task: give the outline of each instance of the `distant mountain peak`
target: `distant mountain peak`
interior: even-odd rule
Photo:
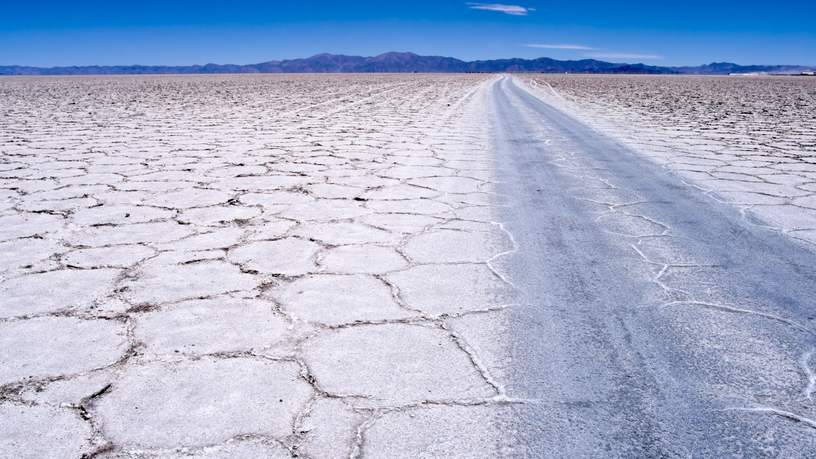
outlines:
[[[390,51],[392,52],[388,52],[380,54],[374,57],[388,57],[392,56],[405,57],[418,57],[420,56],[412,52],[410,52],[404,51],[406,52]]]

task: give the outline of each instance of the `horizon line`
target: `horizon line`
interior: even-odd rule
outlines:
[[[290,61],[311,59],[320,56],[355,57],[370,59],[391,54],[408,54],[420,57],[429,57],[453,59],[466,63],[484,62],[506,60],[513,60],[532,61],[540,59],[549,59],[560,62],[596,61],[600,62],[624,65],[640,65],[664,68],[675,68],[698,67],[717,64],[732,64],[742,66],[806,67],[816,67],[816,64],[759,64],[755,63],[743,64],[727,60],[715,60],[708,63],[699,64],[667,65],[647,64],[643,62],[637,62],[605,61],[600,55],[596,57],[586,57],[571,59],[558,59],[547,56],[541,56],[532,58],[512,57],[503,57],[484,59],[473,59],[469,60],[438,54],[420,54],[410,51],[388,51],[382,53],[370,55],[363,55],[323,52],[313,54],[309,56],[267,60],[247,63],[219,63],[213,62],[185,64],[160,64],[140,63],[98,64],[62,64],[52,65],[6,64],[0,63],[0,67],[11,67],[41,69],[53,69],[79,67],[162,67],[166,68],[175,67],[237,66],[244,67],[270,63],[277,63]]]

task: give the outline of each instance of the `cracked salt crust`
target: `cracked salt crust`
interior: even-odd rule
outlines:
[[[4,300],[0,312],[0,449],[22,457],[97,455],[101,457],[336,457],[340,455],[384,455],[400,434],[387,426],[404,424],[401,411],[423,411],[430,400],[437,408],[427,417],[440,425],[452,419],[437,407],[452,406],[450,415],[462,420],[473,407],[489,412],[501,390],[477,351],[448,321],[503,307],[510,288],[489,264],[508,247],[507,236],[493,224],[489,204],[492,191],[485,98],[490,77],[479,75],[282,76],[16,78],[0,79],[0,255],[0,294]],[[456,240],[474,249],[458,255],[439,248]]]
[[[239,434],[254,433],[282,438],[289,434],[297,410],[311,395],[311,387],[299,377],[299,368],[295,363],[236,358],[232,359],[205,359],[181,362],[157,362],[130,366],[117,379],[109,393],[94,402],[91,412],[99,418],[103,434],[114,443],[126,447],[149,448],[168,448],[180,445],[191,446],[203,446],[221,443]]]
[[[284,285],[279,289],[270,293],[281,306],[282,310],[292,317],[309,322],[325,325],[335,325],[352,324],[357,321],[397,320],[410,317],[412,313],[400,307],[393,298],[391,291],[387,285],[373,276],[359,275],[343,275],[323,274],[300,278]]]

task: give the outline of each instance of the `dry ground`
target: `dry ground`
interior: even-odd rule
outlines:
[[[52,78],[9,78],[0,80],[0,299],[0,456],[69,457],[101,451],[105,456],[282,456],[333,457],[363,452],[377,454],[413,440],[398,432],[406,410],[430,402],[438,407],[484,404],[500,393],[465,341],[449,328],[451,319],[502,306],[504,282],[487,263],[511,244],[488,209],[491,178],[482,90],[488,76],[356,76],[263,76]],[[438,288],[433,295],[424,288],[432,280]]]
[[[524,81],[534,80],[538,94],[592,126],[664,164],[715,197],[741,206],[749,217],[754,217],[797,238],[816,244],[816,79],[804,77],[754,77],[527,75]]]
[[[563,327],[565,336],[590,346],[593,327],[571,329],[562,323],[515,315],[530,326],[507,326],[517,289],[500,269],[498,256],[536,254],[551,242],[535,240],[520,248],[501,222],[489,112],[501,90],[488,75],[261,75],[257,76],[164,76],[0,79],[0,457],[327,457],[350,456],[391,457],[514,454],[509,410],[531,400],[509,397],[513,371],[526,361],[507,358],[515,334],[529,338],[539,347],[543,336],[533,326]],[[803,240],[816,241],[816,158],[813,117],[815,80],[695,78],[534,76],[536,94],[674,170],[718,199],[740,205],[746,215]],[[508,140],[504,156],[517,154],[522,144],[542,149],[529,164],[564,166],[550,156],[589,157],[577,147],[559,147],[560,133],[520,104],[507,113],[528,116],[529,130]],[[530,417],[531,439],[583,442],[572,429],[570,416]],[[546,376],[568,382],[548,389],[572,391],[574,371],[593,373],[610,365],[603,359],[570,359],[567,351],[547,361],[566,369]],[[588,225],[562,225],[577,216],[540,213],[528,237],[583,226],[610,235],[608,220],[581,219]],[[554,257],[536,255],[523,269],[594,274],[593,267],[551,264]],[[536,192],[534,202],[555,203],[598,188],[574,191],[550,182],[551,197]],[[565,304],[533,304],[534,312],[604,313]],[[789,374],[770,370],[768,378],[788,377],[798,389],[802,375],[798,367]],[[815,382],[806,355],[808,400]],[[708,283],[696,280],[686,290],[705,293]],[[585,187],[597,170],[589,167],[577,187]],[[629,304],[608,303],[610,314],[624,312]],[[550,294],[550,284],[534,286],[532,293]],[[584,409],[555,399],[559,410]]]

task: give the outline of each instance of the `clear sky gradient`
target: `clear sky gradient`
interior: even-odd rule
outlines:
[[[641,62],[657,65],[693,65],[724,60],[741,64],[793,64],[816,65],[816,0],[804,1],[647,1],[543,0],[472,3],[457,1],[370,1],[180,0],[102,1],[0,0],[0,65],[18,64],[39,66],[140,64],[175,65],[214,63],[246,64],[326,53],[373,55],[388,51],[411,51],[422,54],[451,56],[467,60],[511,57],[577,59],[588,57],[617,62]]]

